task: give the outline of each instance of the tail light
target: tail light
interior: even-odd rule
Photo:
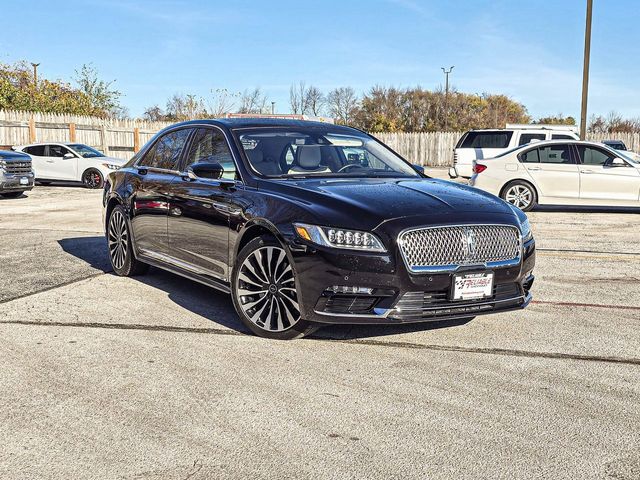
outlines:
[[[475,164],[473,167],[473,172],[477,174],[478,174],[486,170],[487,168],[487,166],[482,164]]]

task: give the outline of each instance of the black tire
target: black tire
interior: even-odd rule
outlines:
[[[503,188],[500,196],[502,199],[526,212],[529,211],[535,207],[537,203],[537,193],[535,188],[530,183],[523,180],[515,180],[510,182]]]
[[[233,271],[231,286],[231,294],[235,308],[243,324],[257,336],[273,339],[286,340],[299,338],[312,333],[318,329],[318,325],[300,318],[298,302],[298,286],[290,256],[283,245],[271,236],[265,235],[251,240],[239,253]]]
[[[94,168],[90,168],[85,171],[82,176],[82,182],[85,187],[91,189],[95,189],[102,188],[104,184],[104,179],[100,171]]]
[[[18,198],[22,196],[24,192],[20,191],[16,192],[10,192],[0,193],[0,196],[2,196],[6,198]]]
[[[133,251],[129,225],[126,219],[126,214],[122,206],[118,205],[110,212],[106,234],[109,257],[114,271],[117,275],[127,277],[144,274],[149,268],[148,264],[143,263],[136,259]]]

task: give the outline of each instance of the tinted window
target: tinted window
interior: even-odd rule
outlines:
[[[529,143],[533,140],[545,140],[545,134],[538,134],[524,133],[520,135],[519,145],[523,145]]]
[[[56,157],[60,158],[64,156],[66,154],[71,152],[65,147],[58,145],[49,145],[48,148],[48,156],[51,157]]]
[[[36,145],[38,146],[33,146],[23,149],[24,152],[31,155],[38,156],[44,156],[45,154],[45,146],[43,145]]]
[[[476,132],[472,131],[468,132],[461,145],[461,148],[508,148],[513,132],[509,131],[489,132]]]
[[[183,129],[168,133],[161,137],[145,155],[138,164],[144,166],[168,170],[176,170],[178,161],[187,138],[191,130],[189,129]]]
[[[539,154],[538,149],[533,149],[528,151],[521,154],[520,157],[521,162],[528,163],[538,163],[539,161]]]
[[[538,149],[539,153],[540,163],[565,164],[571,164],[572,162],[570,154],[570,150],[568,145],[551,145],[553,146],[542,147]]]
[[[236,179],[236,168],[229,148],[225,138],[222,132],[216,129],[198,129],[195,135],[188,154],[186,166],[196,163],[202,162],[207,163],[219,163],[224,168],[224,173],[222,178],[231,179]]]
[[[588,165],[603,165],[614,158],[614,156],[603,150],[591,147],[580,145],[578,148],[579,155],[582,163]]]
[[[571,136],[572,135],[560,134],[553,134],[551,138],[551,139],[558,140],[564,139],[571,140],[575,140],[575,137]]]

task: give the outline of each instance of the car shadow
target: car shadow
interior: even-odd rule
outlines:
[[[215,289],[152,266],[147,274],[133,277],[134,280],[167,293],[169,299],[181,307],[214,323],[244,334],[250,334],[249,330],[242,324],[236,313],[230,296]],[[391,325],[327,325],[308,337],[309,339],[330,340],[349,340],[370,338],[461,326],[470,321],[466,319],[462,320]],[[106,273],[113,273],[107,251],[106,239],[101,236],[88,236],[62,239],[58,241],[63,251],[87,263],[92,267]]]
[[[531,211],[536,212],[552,212],[575,213],[640,213],[640,207],[621,207],[599,206],[576,206],[554,205],[538,205]]]

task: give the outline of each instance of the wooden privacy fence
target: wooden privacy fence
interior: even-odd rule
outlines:
[[[83,143],[98,149],[111,156],[128,159],[160,130],[172,122],[150,122],[139,120],[121,120],[61,114],[50,114],[0,110],[0,149],[29,143],[50,141]],[[377,133],[375,136],[413,163],[434,167],[446,167],[452,165],[454,147],[463,132],[425,132],[423,133]],[[640,151],[640,133],[625,133],[623,134],[588,134],[589,139],[599,141],[613,137],[624,141],[630,150]]]

